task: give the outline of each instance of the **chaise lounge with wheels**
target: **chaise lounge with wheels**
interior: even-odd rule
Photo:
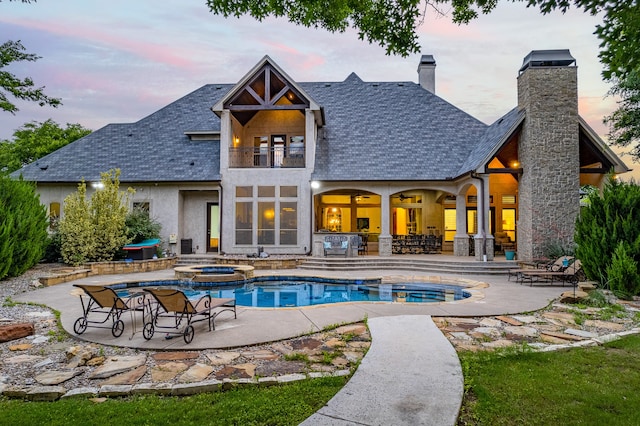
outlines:
[[[203,321],[207,321],[209,330],[215,329],[214,319],[224,311],[232,311],[237,319],[235,299],[228,298],[212,298],[208,293],[196,300],[190,300],[183,291],[175,289],[146,288],[143,290],[152,296],[148,303],[150,314],[145,321],[143,328],[143,336],[147,341],[152,338],[156,330],[166,332],[168,336],[173,335],[182,335],[185,343],[190,344],[196,332],[192,324]]]
[[[563,284],[568,283],[575,285],[579,282],[580,275],[582,271],[581,261],[577,258],[573,263],[561,271],[557,271],[531,270],[522,272],[520,276],[520,285],[525,281],[529,281],[531,287],[534,281],[544,280],[552,284],[556,280],[561,281]]]
[[[85,332],[88,327],[111,329],[112,335],[117,338],[124,332],[124,323],[121,318],[123,312],[131,310],[143,310],[144,306],[144,296],[137,295],[127,298],[120,297],[112,288],[106,286],[94,285],[74,284],[74,286],[83,290],[84,294],[80,296],[83,312],[82,316],[76,320],[73,327],[75,333],[79,335]],[[92,319],[89,318],[95,316],[104,316],[104,320]],[[111,319],[111,325],[106,324]]]
[[[516,281],[520,282],[521,278],[521,274],[524,272],[540,271],[542,272],[546,271],[551,272],[561,272],[569,266],[574,259],[574,256],[564,256],[558,257],[555,261],[548,263],[537,263],[537,267],[521,268],[508,269],[508,280],[510,280],[512,276],[516,277]]]

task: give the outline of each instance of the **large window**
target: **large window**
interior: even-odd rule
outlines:
[[[251,187],[236,187],[236,245],[297,245],[298,206],[297,194],[299,189],[295,186],[256,186],[257,192]]]
[[[236,244],[241,245],[252,245],[253,218],[253,202],[240,201],[236,203]]]

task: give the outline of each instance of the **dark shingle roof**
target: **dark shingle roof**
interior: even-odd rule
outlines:
[[[379,83],[363,82],[353,73],[344,82],[299,84],[325,109],[326,125],[317,144],[314,179],[331,181],[350,180],[441,180],[457,176],[461,167],[467,159],[484,133],[487,125],[479,121],[413,82],[389,82]]]
[[[321,130],[316,152],[314,179],[331,181],[410,180],[442,180],[458,176],[478,166],[485,153],[491,150],[504,126],[488,126],[413,82],[364,82],[353,72],[344,82],[299,83],[300,87],[325,109],[326,126]],[[99,180],[99,174],[113,168],[120,168],[122,182],[219,181],[220,177],[219,141],[192,141],[184,133],[188,131],[220,132],[220,119],[210,109],[233,85],[206,85],[135,123],[109,125],[19,170],[26,180],[42,182],[77,182],[83,178],[87,181]]]
[[[191,141],[184,131],[206,131],[214,133],[220,131],[220,120],[209,108],[230,89],[233,85],[206,85],[135,123],[127,124],[110,124],[60,149],[17,171],[15,175],[22,174],[26,180],[42,182],[77,182],[83,179],[87,181],[99,180],[101,173],[113,168],[121,168],[121,181],[126,182],[220,181],[220,165],[219,141]]]
[[[466,160],[458,171],[457,175],[461,175],[476,169],[481,165],[483,161],[487,161],[489,156],[498,145],[505,142],[507,138],[514,129],[524,118],[525,112],[516,107],[510,111],[487,128],[484,134]]]

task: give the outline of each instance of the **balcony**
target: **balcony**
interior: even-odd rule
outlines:
[[[235,148],[230,148],[229,153],[229,168],[305,168],[305,163],[304,148],[279,146],[275,146],[270,148],[265,147]]]

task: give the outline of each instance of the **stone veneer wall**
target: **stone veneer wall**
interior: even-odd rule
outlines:
[[[519,182],[519,212],[517,235],[519,259],[530,259],[540,257],[546,244],[553,242],[570,243],[573,239],[575,222],[579,209],[579,135],[577,89],[577,67],[528,67],[518,78],[518,106],[526,111],[526,117],[518,145],[519,157],[523,173]]]
[[[79,268],[62,268],[61,271],[50,276],[38,278],[44,286],[51,286],[95,275],[105,275],[129,273],[136,273],[158,271],[172,268],[177,261],[177,257],[169,257],[165,258],[129,262],[123,261],[99,262],[88,263]]]
[[[298,265],[304,263],[305,257],[295,258],[279,258],[275,257],[269,258],[251,258],[229,257],[214,258],[216,265],[249,265],[258,270],[296,269]]]

